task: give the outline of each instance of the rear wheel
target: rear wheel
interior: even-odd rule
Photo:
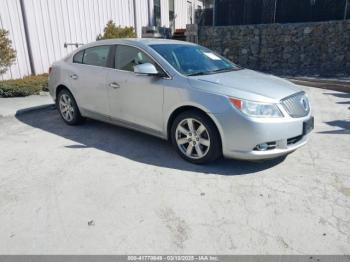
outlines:
[[[203,113],[202,113],[193,110],[184,112],[177,116],[172,125],[171,132],[171,137],[172,143],[179,155],[186,160],[193,163],[201,164],[213,161],[221,156],[221,141],[219,133],[215,125],[210,118]]]
[[[81,123],[84,119],[81,115],[79,109],[73,96],[67,89],[62,89],[59,93],[57,97],[57,107],[63,120],[68,124],[71,125],[76,125]]]

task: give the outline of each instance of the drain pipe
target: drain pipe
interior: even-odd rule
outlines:
[[[273,23],[276,23],[276,19],[277,5],[277,1],[279,0],[275,0],[274,6],[274,10]]]
[[[216,20],[215,22],[216,18],[216,0],[213,0],[213,13],[212,22],[212,26],[215,26],[216,24]]]
[[[137,17],[136,8],[137,10],[136,5],[136,0],[133,0],[134,14],[134,23],[135,31],[138,38],[138,34],[137,21]]]
[[[348,0],[346,0],[345,5],[344,16],[344,20],[348,19],[347,18],[347,14],[348,4]]]
[[[151,15],[152,17],[151,12],[151,5],[150,0],[147,1],[148,3],[147,2],[148,6],[148,26],[152,26],[152,20]]]
[[[28,56],[29,60],[31,75],[35,75],[36,74],[35,70],[33,57],[31,44],[29,32],[28,27],[26,12],[24,4],[24,0],[20,0],[20,5],[22,16],[24,29],[25,37],[27,45]]]

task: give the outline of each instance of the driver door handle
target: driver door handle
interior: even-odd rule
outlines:
[[[78,75],[77,74],[73,74],[69,76],[74,80],[78,79]]]
[[[110,87],[114,89],[120,88],[120,85],[118,83],[114,82],[113,82],[109,84]]]

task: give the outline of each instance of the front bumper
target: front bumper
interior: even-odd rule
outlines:
[[[303,123],[311,118],[311,114],[300,118],[294,118],[287,116],[283,118],[251,118],[244,115],[237,110],[233,109],[229,112],[222,114],[215,114],[214,118],[221,134],[224,157],[229,158],[252,160],[276,158],[290,153],[294,151],[307,143],[308,135],[303,134]],[[263,143],[271,143],[275,146],[264,151],[257,151],[256,146]]]
[[[295,144],[288,146],[285,148],[277,148],[269,150],[263,151],[254,151],[256,150],[248,151],[227,151],[224,153],[224,157],[229,158],[237,159],[252,160],[271,159],[275,158],[289,154],[293,152],[307,143],[307,136],[304,136],[302,140]]]

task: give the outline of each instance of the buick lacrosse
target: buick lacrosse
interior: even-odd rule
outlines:
[[[313,129],[314,123],[307,95],[294,84],[281,78],[243,68],[208,49],[192,43],[171,40],[149,39],[114,39],[100,41],[82,46],[64,59],[53,64],[49,74],[49,90],[64,121],[70,125],[80,124],[85,117],[107,122],[138,130],[170,141],[180,156],[193,163],[204,163],[215,160],[221,156],[249,160],[275,158],[292,152],[306,143],[309,132]]]

